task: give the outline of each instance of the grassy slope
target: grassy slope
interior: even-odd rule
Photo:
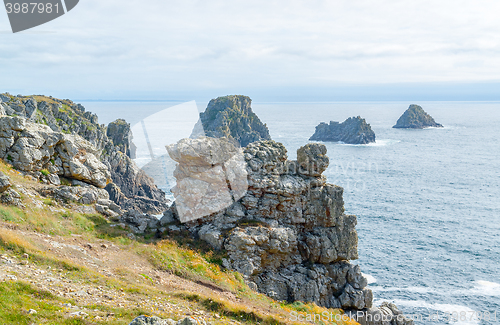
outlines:
[[[21,195],[25,209],[0,204],[0,280],[0,323],[21,324],[127,324],[138,315],[155,315],[165,318],[181,319],[187,315],[197,315],[212,323],[251,323],[290,324],[290,311],[319,314],[325,312],[339,314],[340,310],[330,310],[311,304],[277,302],[248,288],[239,274],[220,268],[221,257],[207,249],[203,244],[180,236],[176,239],[155,239],[152,235],[130,240],[127,231],[99,215],[83,215],[61,206],[52,200],[36,196]],[[0,160],[0,169],[11,178],[11,183],[29,189],[40,185],[16,172],[7,164]],[[89,253],[78,255],[79,251],[67,248],[56,249],[46,243],[54,241],[61,243],[67,247],[90,245]],[[72,296],[71,291],[99,292],[88,298]],[[85,311],[86,317],[70,316],[74,311]],[[56,284],[49,278],[45,280],[42,274],[50,274],[57,279]],[[97,266],[86,261],[95,256]],[[106,249],[99,250],[94,247],[113,247],[113,251]],[[29,309],[37,310],[37,314],[28,314]],[[358,324],[354,322],[340,322],[337,324]],[[68,308],[64,303],[79,306]],[[110,299],[101,301],[102,296]]]

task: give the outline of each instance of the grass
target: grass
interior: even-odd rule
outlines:
[[[111,290],[120,289],[132,299],[149,299],[153,297],[162,301],[176,300],[196,309],[219,313],[222,317],[221,321],[231,319],[250,324],[285,324],[293,311],[304,313],[340,312],[319,307],[313,304],[294,303],[290,304],[276,302],[268,297],[250,290],[239,273],[221,268],[224,253],[214,252],[205,242],[193,239],[185,234],[163,239],[138,237],[137,241],[126,237],[130,231],[117,226],[113,227],[111,222],[99,214],[93,215],[81,214],[58,205],[51,199],[43,199],[41,208],[31,204],[29,198],[24,198],[25,209],[0,204],[0,222],[6,227],[0,227],[0,253],[19,257],[28,254],[30,266],[38,268],[50,268],[63,272],[67,278],[77,282],[95,286],[102,286]],[[19,232],[19,230],[72,238],[71,235],[76,234],[85,241],[93,242],[105,239],[112,242],[122,250],[147,260],[154,270],[172,273],[212,289],[214,293],[199,293],[172,291],[161,291],[152,277],[144,272],[140,274],[127,266],[117,266],[113,271],[114,277],[108,277],[83,265],[80,261],[56,255],[56,252],[47,250]],[[0,320],[10,324],[127,324],[135,317],[142,314],[153,314],[164,318],[171,317],[178,318],[183,315],[166,315],[159,311],[148,311],[132,306],[120,309],[104,305],[88,306],[92,310],[96,309],[105,313],[114,313],[115,317],[105,320],[68,318],[62,307],[62,303],[69,302],[66,298],[56,296],[21,282],[0,282]],[[21,184],[26,187],[40,185],[16,171],[9,165],[0,160],[0,170],[10,177],[13,184]],[[236,301],[221,299],[220,291],[230,291],[240,300]],[[36,309],[37,314],[29,315],[27,309]]]

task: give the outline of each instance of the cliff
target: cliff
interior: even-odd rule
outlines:
[[[157,188],[153,180],[137,167],[130,157],[135,153],[129,144],[130,125],[123,120],[118,120],[109,124],[110,126],[100,125],[96,115],[86,111],[84,107],[71,101],[44,96],[14,96],[6,93],[0,95],[0,115],[7,115],[2,118],[2,140],[0,144],[0,158],[10,162],[18,169],[36,178],[57,184],[60,177],[84,182],[101,188],[105,187],[115,202],[126,209],[136,209],[151,213],[160,213],[166,209],[168,204],[163,191]]]
[[[331,121],[329,125],[323,122],[316,126],[316,130],[309,140],[314,141],[341,142],[349,144],[365,144],[375,142],[375,134],[371,128],[370,124],[366,123],[366,120],[359,116],[349,118],[342,123]]]
[[[427,113],[423,110],[421,106],[416,105],[412,104],[409,107],[398,120],[396,124],[392,128],[407,128],[420,129],[430,127],[443,127],[443,125],[436,123],[434,119]]]
[[[226,137],[235,139],[242,147],[246,146],[250,143],[261,140],[271,140],[267,126],[261,122],[257,115],[252,111],[250,98],[246,96],[236,95],[215,98],[210,101],[204,113],[200,113],[200,117],[204,131],[206,136],[219,138],[220,137]]]

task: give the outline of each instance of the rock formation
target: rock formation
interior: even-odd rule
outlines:
[[[321,306],[351,310],[350,315],[368,325],[383,324],[371,321],[370,315],[383,315],[388,324],[411,325],[412,321],[405,318],[394,305],[383,305],[379,308],[372,307],[373,295],[359,267],[348,262],[358,258],[357,245],[356,216],[344,214],[343,191],[341,187],[326,183],[326,177],[322,175],[329,163],[325,145],[311,142],[297,150],[297,160],[288,161],[286,150],[282,144],[272,141],[257,141],[242,149],[246,172],[247,189],[243,196],[226,208],[197,219],[181,224],[176,203],[164,215],[160,223],[168,233],[186,230],[193,236],[206,242],[216,249],[224,252],[223,265],[242,274],[251,288],[278,300],[314,302]],[[227,139],[198,138],[181,140],[172,156],[178,163],[178,182],[188,178],[210,180],[210,177],[202,177],[205,170],[199,168],[200,162],[227,161],[223,156],[230,152],[225,146]],[[200,183],[191,183],[188,193],[203,193],[210,184]],[[234,189],[228,180],[229,191],[232,197],[239,197],[241,186]],[[179,155],[179,147],[183,148],[184,155]],[[225,172],[231,174],[231,168],[226,168]]]
[[[316,126],[316,130],[309,140],[314,141],[336,142],[340,141],[349,144],[365,144],[375,142],[375,134],[371,128],[370,124],[366,123],[366,120],[359,116],[349,118],[342,123],[331,121],[329,125],[323,122]]]
[[[396,124],[392,128],[407,128],[420,129],[430,127],[443,127],[443,125],[436,123],[434,119],[427,113],[423,110],[421,106],[416,105],[412,104],[409,107],[398,120]]]
[[[59,176],[81,181],[100,187],[106,187],[115,203],[119,204],[126,209],[136,209],[149,213],[160,213],[166,209],[169,203],[164,194],[144,172],[138,168],[130,157],[134,155],[135,149],[129,144],[130,125],[123,120],[118,120],[106,126],[98,124],[97,115],[85,111],[84,107],[69,100],[64,100],[43,96],[13,96],[6,93],[0,95],[0,115],[7,115],[0,130],[0,156],[16,168],[30,174],[35,177],[53,184],[59,184]]]
[[[28,122],[24,119],[19,117],[1,116],[0,121],[0,157],[14,166],[18,170],[34,173],[42,171],[59,176],[79,180],[103,188],[111,181],[109,172],[106,166],[97,159],[98,153],[94,146],[77,135],[55,132],[48,126]]]
[[[285,146],[273,141],[259,141],[246,146],[243,153],[246,164],[248,190],[242,198],[225,209],[202,218],[184,224],[192,234],[206,241],[215,248],[224,250],[227,254],[224,265],[243,274],[250,286],[279,300],[294,301],[312,301],[322,306],[351,309],[372,308],[372,294],[358,266],[352,265],[347,261],[357,259],[357,248],[356,217],[344,214],[342,188],[326,183],[326,178],[321,175],[328,165],[325,146],[321,144],[310,144],[298,149],[298,161],[288,161]],[[209,139],[197,139],[196,154],[209,152],[206,147],[211,146]],[[187,174],[191,159],[178,159],[180,168]],[[195,171],[190,174],[199,178]]]
[[[261,140],[271,140],[267,126],[263,124],[251,108],[251,100],[248,96],[234,95],[216,98],[210,101],[204,113],[200,113],[200,117],[204,131],[206,136],[219,138],[220,137],[226,137],[235,139],[242,147],[246,146],[250,143]]]

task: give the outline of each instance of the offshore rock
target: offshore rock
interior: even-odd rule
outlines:
[[[398,120],[396,124],[392,128],[407,128],[420,129],[430,127],[443,127],[443,125],[436,123],[434,119],[427,113],[423,110],[421,106],[416,105],[412,104],[409,107]]]
[[[363,309],[372,307],[373,296],[359,267],[347,262],[358,258],[357,248],[356,217],[344,214],[343,191],[341,187],[326,183],[326,178],[320,174],[328,165],[325,146],[321,144],[310,144],[298,150],[298,161],[289,161],[283,144],[272,141],[260,141],[249,144],[243,151],[247,174],[248,188],[244,196],[226,208],[197,220],[187,222],[184,226],[195,236],[226,253],[223,265],[242,274],[250,286],[278,300],[314,302],[322,306],[349,309]],[[166,225],[172,221],[171,215],[179,219],[177,207],[164,215]],[[307,165],[320,166],[311,168]],[[305,167],[299,169],[298,164]]]
[[[366,144],[375,142],[375,134],[366,120],[359,116],[357,117],[350,117],[342,123],[332,121],[328,124],[323,122],[316,126],[316,130],[309,140],[315,141],[336,142],[341,142],[349,144]]]
[[[243,148],[253,142],[263,140],[271,140],[267,126],[261,122],[257,115],[252,111],[250,98],[246,96],[236,95],[215,98],[210,101],[204,113],[200,113],[200,117],[204,131],[206,136],[213,137],[226,137],[235,139]]]

